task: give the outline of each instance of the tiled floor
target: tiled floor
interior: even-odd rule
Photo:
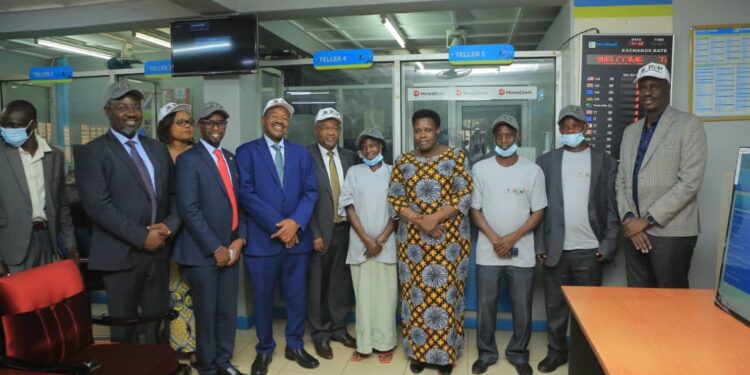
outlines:
[[[358,363],[350,362],[352,350],[336,342],[331,343],[333,350],[334,358],[330,360],[320,359],[320,366],[313,370],[304,369],[295,363],[284,358],[283,351],[285,343],[283,334],[285,321],[277,319],[274,323],[274,335],[277,345],[270,367],[269,375],[293,375],[306,374],[337,375],[341,374],[352,375],[407,375],[412,373],[408,367],[408,360],[400,343],[390,364],[380,364],[376,356],[372,356]],[[242,373],[249,373],[251,364],[255,357],[255,345],[257,341],[254,328],[247,330],[237,330],[234,357],[232,361]],[[456,375],[466,375],[471,374],[471,365],[477,357],[476,340],[476,330],[466,330],[467,349],[458,360],[453,372]],[[502,354],[512,334],[510,331],[497,331],[496,338],[501,356],[500,361],[489,368],[486,374],[491,375],[512,375],[517,373]],[[529,347],[531,359],[530,363],[537,373],[536,366],[546,354],[547,346],[546,334],[541,332],[534,332]],[[309,337],[305,335],[306,351],[315,356],[314,349]],[[560,375],[568,373],[567,366],[562,366],[552,374]],[[422,374],[438,374],[435,369],[425,369]],[[103,312],[101,308],[94,308],[94,314]],[[103,332],[101,328],[97,327],[94,334]],[[348,331],[354,333],[354,328],[351,324]],[[193,374],[198,375],[197,371],[193,370]]]

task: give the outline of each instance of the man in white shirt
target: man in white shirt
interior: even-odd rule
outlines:
[[[316,115],[314,129],[317,142],[308,147],[316,166],[318,197],[310,224],[313,235],[313,254],[311,258],[308,288],[308,320],[311,326],[311,335],[316,352],[321,358],[330,359],[334,358],[329,341],[337,341],[350,348],[356,349],[356,340],[345,330],[352,303],[351,298],[353,293],[350,269],[346,262],[349,237],[349,225],[345,217],[338,215],[338,205],[347,170],[358,161],[356,154],[338,146],[343,123],[341,114],[335,108],[322,108]]]
[[[17,100],[9,103],[0,115],[0,132],[2,139],[0,143],[0,177],[0,262],[7,264],[10,274],[52,262],[61,255],[57,240],[61,237],[70,257],[77,257],[76,245],[69,205],[65,193],[64,155],[62,151],[51,146],[35,132],[38,125],[36,109],[29,101]]]
[[[540,156],[537,161],[545,176],[548,204],[542,222],[535,231],[536,252],[543,263],[546,309],[548,328],[548,354],[538,365],[538,370],[545,373],[553,371],[566,362],[568,357],[567,329],[569,317],[569,309],[561,290],[561,285],[600,286],[602,281],[602,264],[614,258],[617,248],[617,241],[620,224],[618,219],[615,186],[617,171],[617,162],[605,151],[590,148],[584,136],[587,127],[581,107],[572,105],[564,108],[559,112],[558,121],[563,147]]]
[[[505,279],[508,284],[511,297],[514,334],[505,351],[506,356],[520,375],[529,375],[534,372],[529,364],[528,344],[531,334],[531,313],[535,262],[533,230],[540,222],[547,204],[543,173],[537,165],[517,154],[518,124],[514,116],[502,115],[493,123],[493,131],[496,147],[495,156],[478,162],[472,169],[474,188],[470,213],[472,220],[479,229],[479,235],[476,247],[478,297],[478,323],[477,336],[478,358],[472,366],[472,374],[483,374],[491,364],[497,363],[498,354],[495,338],[497,306],[501,282]]]

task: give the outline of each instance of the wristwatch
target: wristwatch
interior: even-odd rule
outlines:
[[[647,217],[647,219],[649,227],[654,226],[658,224],[655,219],[651,214],[648,214]]]

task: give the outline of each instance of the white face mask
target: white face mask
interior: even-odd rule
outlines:
[[[561,143],[565,146],[572,148],[574,148],[581,144],[585,139],[583,131],[578,133],[568,134],[561,134]]]
[[[517,147],[516,143],[514,143],[507,149],[503,149],[498,145],[496,145],[495,149],[495,153],[499,156],[505,158],[509,157],[513,155],[517,152]]]

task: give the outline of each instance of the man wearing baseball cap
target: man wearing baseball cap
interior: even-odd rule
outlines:
[[[640,68],[635,81],[639,91],[639,101],[642,118],[625,129],[620,150],[620,163],[616,182],[617,198],[624,234],[627,238],[625,250],[628,285],[634,287],[689,288],[688,277],[693,251],[700,231],[697,196],[703,179],[707,156],[707,141],[702,122],[697,116],[677,110],[670,106],[670,73],[663,64],[651,63]]]
[[[104,111],[110,122],[110,131],[81,147],[75,155],[77,187],[82,204],[93,224],[93,230],[88,269],[100,271],[107,293],[108,312],[112,317],[129,319],[144,315],[153,315],[169,311],[167,250],[163,247],[167,238],[178,231],[181,222],[173,201],[173,163],[167,149],[162,143],[138,134],[143,118],[141,103],[144,96],[139,90],[131,88],[123,81],[111,85],[106,89]],[[138,342],[137,327],[112,327],[112,341],[125,342]],[[148,323],[146,327],[146,343],[166,342],[165,332],[159,332],[157,323]]]
[[[310,224],[313,234],[313,244],[314,252],[311,258],[308,292],[308,320],[311,326],[311,334],[316,352],[321,358],[332,359],[333,355],[330,344],[331,340],[337,341],[350,348],[356,349],[356,340],[347,332],[346,327],[351,306],[352,284],[350,270],[346,262],[349,239],[349,224],[345,217],[339,215],[338,203],[346,174],[349,168],[357,163],[357,154],[337,146],[342,128],[342,117],[335,108],[321,108],[315,117],[314,130],[317,142],[307,147],[316,165],[318,198]]]
[[[516,119],[509,115],[503,115],[494,120],[492,129],[496,146],[494,156],[476,163],[472,169],[472,178],[474,185],[471,202],[470,215],[479,232],[476,248],[477,312],[477,340],[478,358],[472,365],[472,374],[482,374],[499,359],[495,333],[497,303],[503,278],[507,282],[512,306],[513,335],[505,351],[505,356],[520,375],[531,375],[533,371],[529,363],[530,355],[528,348],[531,335],[531,313],[535,264],[534,237],[532,232],[542,219],[543,211],[547,204],[543,174],[540,167],[533,162],[517,154],[517,143],[520,128]]]
[[[218,102],[208,102],[201,109],[198,122],[201,138],[197,145],[179,155],[176,163],[177,203],[185,228],[178,234],[172,257],[180,266],[191,287],[196,325],[196,350],[200,375],[243,375],[230,363],[235,343],[239,271],[238,261],[247,236],[244,216],[238,205],[239,176],[234,155],[221,146],[228,124],[229,115]]]
[[[537,255],[544,265],[543,269],[548,332],[548,354],[538,365],[538,371],[545,373],[554,371],[568,360],[567,330],[570,311],[561,290],[561,285],[592,286],[601,286],[603,263],[613,259],[616,252],[620,226],[617,210],[615,183],[617,172],[617,162],[607,152],[591,148],[585,137],[587,126],[581,106],[570,105],[559,111],[558,124],[563,147],[540,156],[536,161],[544,173],[548,204],[542,223],[535,229],[535,243]]]
[[[294,108],[282,98],[268,100],[260,120],[264,133],[262,137],[244,144],[237,149],[237,160],[240,181],[239,202],[247,217],[247,244],[244,249],[244,265],[251,280],[257,334],[259,341],[256,347],[257,355],[250,370],[253,375],[263,375],[267,373],[276,344],[273,338],[272,325],[272,312],[275,290],[279,287],[284,298],[287,321],[285,357],[308,369],[318,367],[319,362],[304,350],[303,340],[305,320],[308,270],[313,246],[313,235],[309,224],[317,198],[315,166],[308,149],[284,139],[289,127]]]

